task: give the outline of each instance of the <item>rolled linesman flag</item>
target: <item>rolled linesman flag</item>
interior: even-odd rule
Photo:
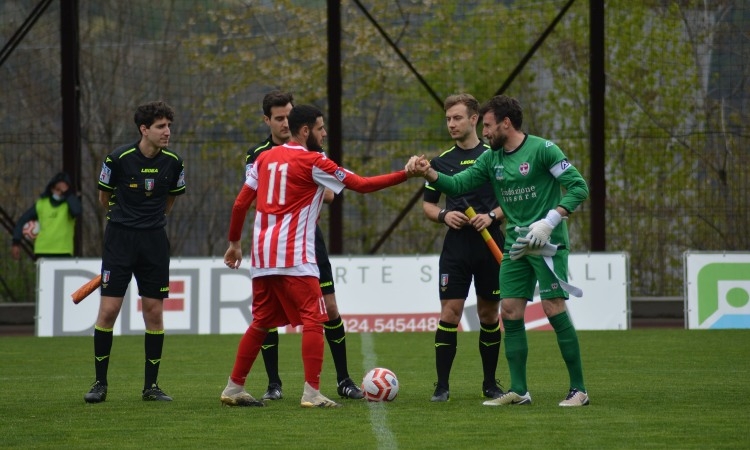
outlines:
[[[484,240],[486,244],[494,256],[498,263],[498,264],[502,263],[503,258],[503,254],[492,237],[489,233],[485,227],[480,233]],[[477,215],[473,207],[469,205],[467,201],[464,198],[464,205],[467,207],[465,211],[466,215],[471,219]]]
[[[101,286],[102,281],[102,277],[100,273],[99,275],[84,284],[71,294],[74,303],[77,304],[79,303]]]

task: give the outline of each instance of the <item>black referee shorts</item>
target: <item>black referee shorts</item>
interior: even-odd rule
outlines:
[[[321,228],[316,225],[315,240],[315,250],[317,263],[320,273],[320,287],[323,294],[326,295],[335,293],[334,281],[333,280],[332,268]]]
[[[446,234],[439,262],[439,296],[441,300],[450,299],[466,299],[473,279],[476,295],[488,300],[499,300],[499,265],[484,241],[480,233],[470,226],[466,226],[459,230],[449,229]],[[488,229],[498,245],[502,250],[504,241],[498,226]]]
[[[163,299],[169,297],[169,281],[170,245],[165,229],[145,230],[139,230],[125,227],[109,222],[105,231],[102,261],[102,282],[101,295],[105,296],[120,297],[124,296],[133,275],[136,280],[140,296],[159,299]]]

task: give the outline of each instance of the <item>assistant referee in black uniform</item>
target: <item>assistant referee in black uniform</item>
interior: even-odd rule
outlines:
[[[169,294],[170,245],[165,229],[167,218],[177,196],[185,193],[184,163],[180,157],[168,149],[174,112],[165,102],[151,102],[138,107],[133,117],[141,138],[137,142],[117,148],[104,159],[98,184],[100,202],[107,210],[107,225],[103,242],[101,301],[94,331],[94,349],[96,380],[84,398],[87,403],[99,403],[105,401],[108,388],[107,373],[113,339],[113,327],[122,307],[124,295],[134,275],[141,298],[145,329],[145,371],[142,397],[143,401],[172,401],[159,387],[157,381],[164,339],[163,301]]]
[[[332,269],[321,227],[316,225],[315,240],[315,248],[317,264],[320,272],[320,285],[327,311],[329,320],[323,324],[325,336],[329,346],[337,375],[337,391],[341,398],[362,399],[364,395],[360,388],[349,376],[346,349],[346,335],[344,323],[338,311]],[[276,90],[265,95],[263,101],[264,122],[269,126],[271,134],[267,139],[255,147],[249,149],[246,156],[246,176],[252,165],[261,153],[274,147],[286,143],[291,137],[287,120],[293,106],[293,94]],[[282,386],[278,366],[278,346],[279,340],[278,329],[271,329],[268,333],[261,349],[269,382],[267,390],[262,398],[266,400],[277,400],[283,397]],[[334,198],[334,193],[327,189],[324,195],[324,203],[330,203]],[[308,146],[311,151],[322,151],[324,150]]]
[[[423,208],[426,218],[448,226],[439,261],[439,295],[441,302],[440,320],[435,337],[435,345],[437,380],[431,402],[443,402],[449,400],[449,375],[456,353],[458,328],[463,312],[464,306],[473,278],[477,297],[477,311],[480,323],[479,348],[483,369],[482,395],[489,398],[497,398],[503,393],[496,381],[496,370],[499,354],[501,335],[499,319],[499,265],[481,236],[480,231],[486,228],[499,247],[503,248],[504,238],[500,228],[503,215],[489,183],[470,193],[457,197],[446,197],[445,207],[441,208],[438,203],[442,194],[427,183],[423,198]],[[444,103],[447,128],[455,142],[454,146],[430,161],[431,166],[438,172],[452,175],[470,167],[481,154],[490,148],[479,139],[476,131],[479,103],[474,97],[468,94],[458,94],[447,97]],[[466,208],[464,200],[478,213],[472,220],[464,212]]]

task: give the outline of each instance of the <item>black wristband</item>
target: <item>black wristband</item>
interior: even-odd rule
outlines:
[[[441,209],[437,217],[437,221],[441,223],[445,223],[445,216],[447,215],[448,211],[447,209]]]

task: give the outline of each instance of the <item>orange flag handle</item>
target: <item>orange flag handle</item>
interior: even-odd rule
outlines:
[[[79,303],[92,293],[94,291],[99,288],[102,282],[102,278],[100,274],[77,289],[71,296],[75,304]]]

